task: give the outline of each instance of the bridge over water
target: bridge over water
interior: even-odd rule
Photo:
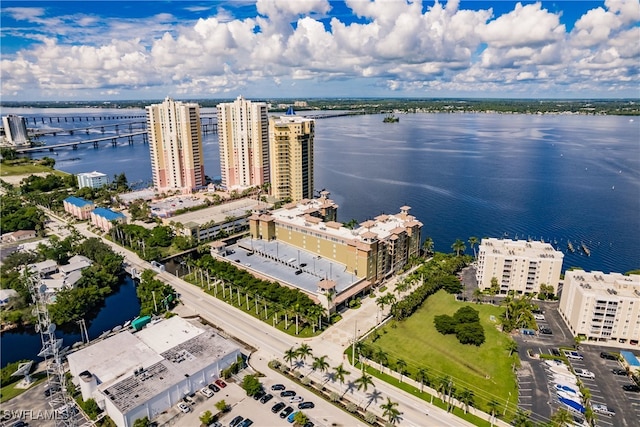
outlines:
[[[79,141],[75,141],[57,144],[39,146],[33,147],[17,148],[14,150],[18,153],[28,153],[44,151],[55,151],[56,149],[67,148],[77,149],[79,145],[88,144],[93,144],[94,148],[98,148],[101,142],[110,142],[112,146],[117,146],[117,141],[120,139],[126,139],[129,145],[133,144],[134,142],[133,138],[142,134],[142,142],[147,144],[148,140],[147,131],[139,131],[130,133]]]

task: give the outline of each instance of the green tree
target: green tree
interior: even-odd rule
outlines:
[[[513,353],[518,351],[518,346],[517,342],[512,339],[508,341],[506,347],[509,352],[509,356],[511,356]]]
[[[326,355],[318,357],[314,357],[314,360],[312,364],[312,369],[314,372],[318,370],[323,373],[328,370],[329,366],[330,366],[328,362],[326,360],[327,356]]]
[[[564,427],[573,423],[573,417],[565,408],[561,408],[552,414],[551,419],[551,425],[555,427]]]
[[[292,370],[293,366],[293,362],[297,359],[299,355],[297,351],[292,347],[290,349],[286,350],[284,354],[284,361],[290,363],[290,367]]]
[[[429,385],[430,383],[427,370],[425,370],[427,369],[420,367],[416,373],[415,378],[418,383],[420,383],[421,388],[420,389],[421,393],[422,392],[425,384]]]
[[[379,372],[382,373],[382,368],[384,364],[388,362],[388,356],[386,352],[380,347],[379,347],[374,354],[374,360],[380,364],[379,367]]]
[[[206,410],[199,418],[199,419],[203,425],[208,426],[214,422],[215,421],[215,417],[214,416],[210,410]]]
[[[366,392],[369,386],[373,386],[374,384],[371,376],[369,375],[363,370],[360,377],[355,380],[355,384],[357,384],[357,389],[360,390],[362,389]]]
[[[248,396],[253,396],[261,390],[262,390],[262,385],[255,375],[244,375],[242,386]]]
[[[305,361],[306,361],[307,357],[313,357],[312,350],[306,343],[302,343],[296,350],[297,355]]]
[[[473,295],[473,299],[477,302],[475,303],[480,303],[483,299],[484,294],[482,290],[479,288],[475,288],[472,295]]]
[[[294,416],[293,418],[294,424],[294,426],[299,427],[304,426],[309,420],[307,416],[307,415],[300,411],[297,411]]]
[[[467,412],[469,407],[474,405],[474,394],[471,390],[465,389],[459,393],[458,398],[458,399],[464,407],[464,411],[466,415]]]
[[[455,239],[457,240],[451,245],[452,248],[456,254],[456,256],[460,256],[460,253],[465,251],[466,247],[463,241],[459,239]]]
[[[402,384],[403,377],[407,363],[402,359],[398,359],[396,362],[396,369],[400,375],[400,381]]]
[[[383,411],[383,417],[386,417],[389,423],[394,424],[398,423],[400,420],[401,413],[398,408],[398,403],[393,401],[387,397],[387,402],[379,406]]]
[[[456,336],[459,342],[463,344],[471,344],[479,346],[485,342],[485,337],[483,328],[480,323],[461,323],[456,326]]]
[[[479,242],[478,238],[474,236],[471,236],[468,241],[474,253],[474,258],[478,257],[477,256],[475,249],[475,247]]]
[[[333,368],[334,370],[335,377],[339,382],[341,386],[344,384],[346,376],[350,374],[350,372],[345,369],[344,368],[342,363],[338,366]]]
[[[145,417],[137,419],[134,422],[133,427],[150,427],[151,424],[149,419],[145,415]]]
[[[512,421],[512,425],[515,427],[534,427],[534,423],[530,420],[531,412],[529,411],[523,411],[522,409],[518,408],[513,420]]]
[[[224,399],[217,402],[216,402],[214,406],[221,412],[227,412],[229,408],[229,407],[225,400]]]
[[[426,237],[425,241],[424,241],[422,246],[423,250],[425,253],[425,255],[429,255],[433,253],[434,246],[434,242],[432,238],[430,237]]]

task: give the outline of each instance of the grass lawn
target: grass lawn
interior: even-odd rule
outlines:
[[[379,338],[373,343],[370,337],[366,342],[376,349],[381,348],[388,356],[388,366],[394,367],[397,359],[403,359],[407,364],[407,370],[411,377],[415,377],[415,372],[421,367],[426,369],[433,388],[437,388],[438,381],[445,376],[450,376],[457,391],[468,389],[474,393],[475,406],[488,412],[487,403],[494,398],[500,405],[502,413],[508,400],[510,412],[515,413],[518,395],[513,365],[516,361],[516,355],[510,357],[507,348],[510,337],[496,329],[497,323],[490,320],[491,315],[498,319],[503,309],[490,305],[456,301],[454,297],[442,290],[427,299],[421,308],[403,322],[393,322],[381,328]],[[454,335],[442,335],[434,327],[434,316],[444,314],[452,315],[463,305],[469,305],[478,311],[487,341],[479,347],[460,344]]]
[[[47,166],[30,164],[25,163],[12,165],[4,163],[0,166],[1,171],[0,175],[3,176],[28,175],[36,173],[51,173],[62,176],[69,175],[66,173],[61,171],[55,170]]]

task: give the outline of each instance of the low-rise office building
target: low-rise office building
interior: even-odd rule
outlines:
[[[497,280],[500,294],[506,294],[510,291],[520,294],[530,294],[539,293],[541,284],[550,285],[557,294],[564,254],[556,250],[548,243],[534,241],[487,238],[481,241],[478,254],[476,277],[480,289],[490,289],[493,277]]]
[[[559,311],[574,336],[581,336],[590,341],[596,341],[605,345],[611,345],[637,347],[640,339],[640,275],[634,275],[626,276],[619,273],[586,272],[581,270],[572,270],[565,273],[559,306]]]
[[[220,377],[221,371],[236,361],[241,355],[240,348],[232,341],[219,335],[212,328],[191,322],[176,316],[147,326],[138,332],[124,330],[112,336],[67,356],[74,383],[79,385],[84,400],[93,398],[106,412],[118,427],[131,427],[137,419],[147,417],[151,420],[178,403],[185,396],[193,393]]]
[[[76,218],[81,220],[85,220],[90,218],[91,214],[95,207],[94,203],[90,201],[78,197],[72,196],[63,200],[64,211],[72,215]]]

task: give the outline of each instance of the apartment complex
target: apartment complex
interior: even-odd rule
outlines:
[[[269,160],[269,142],[268,127],[267,104],[263,102],[251,102],[240,96],[232,103],[222,103],[217,106],[218,114],[218,131],[220,155],[222,185],[228,189],[262,186],[270,181]]]
[[[479,248],[476,277],[480,289],[490,289],[492,278],[496,278],[498,282],[500,295],[513,291],[518,294],[524,294],[538,293],[541,284],[552,285],[556,294],[562,269],[563,253],[554,249],[550,244],[541,242],[520,240],[516,241],[505,239],[488,238],[482,240]]]
[[[202,147],[202,138],[199,105],[194,103],[183,103],[167,97],[162,104],[154,104],[146,107],[147,115],[147,127],[149,138],[152,172],[154,186],[159,192],[177,190],[185,192],[204,186],[205,180]]]
[[[559,307],[559,311],[572,333],[576,336],[584,336],[587,340],[601,342],[611,345],[637,347],[640,339],[640,275],[634,275],[626,276],[619,273],[586,272],[581,270],[566,271]]]
[[[72,196],[63,199],[63,206],[65,211],[78,219],[83,220],[89,219],[92,211],[95,209],[94,203],[78,197]]]
[[[296,201],[313,198],[314,185],[313,148],[315,120],[295,116],[291,107],[284,116],[269,118],[270,164],[271,180],[271,195],[278,200],[286,200]]]
[[[345,271],[372,284],[378,283],[391,274],[398,273],[406,264],[411,256],[419,254],[422,224],[409,214],[410,207],[402,206],[399,213],[392,215],[381,215],[372,220],[365,221],[356,229],[348,229],[336,220],[338,206],[328,198],[329,192],[323,191],[319,199],[306,199],[289,204],[280,209],[260,214],[256,213],[249,218],[251,239],[274,240],[317,255],[318,259],[325,258],[344,266]]]
[[[103,186],[108,185],[109,181],[108,176],[102,172],[92,171],[94,172],[80,173],[77,175],[78,187],[81,188],[87,187],[94,188],[99,188]]]
[[[2,118],[4,129],[4,142],[10,145],[16,146],[29,144],[29,138],[26,124],[26,120],[24,117],[15,115],[9,115]]]

